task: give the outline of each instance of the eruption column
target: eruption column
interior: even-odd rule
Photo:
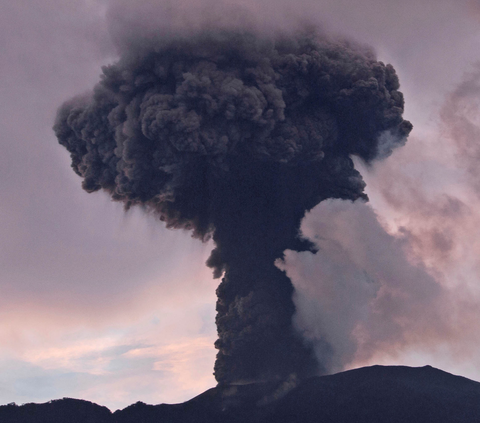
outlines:
[[[217,354],[215,377],[219,383],[280,379],[295,374],[300,379],[326,370],[314,358],[313,349],[304,343],[292,326],[293,309],[291,281],[273,264],[288,249],[299,251],[312,249],[312,244],[297,238],[301,220],[306,212],[326,198],[366,199],[363,181],[349,156],[354,154],[368,162],[404,143],[412,125],[403,119],[403,98],[394,68],[377,61],[371,51],[346,42],[329,41],[313,33],[271,37],[217,30],[200,32],[195,35],[161,38],[143,43],[141,50],[126,50],[116,64],[104,68],[102,78],[90,96],[71,100],[60,108],[54,129],[60,143],[70,151],[74,171],[83,178],[83,188],[89,192],[104,190],[127,207],[141,205],[155,212],[168,227],[192,230],[193,236],[205,240],[212,236],[216,246],[207,263],[222,280],[217,290]],[[379,145],[386,137],[390,142]]]

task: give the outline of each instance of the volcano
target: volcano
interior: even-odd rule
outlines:
[[[480,383],[427,366],[414,368],[403,366],[373,366],[343,372],[332,375],[308,378],[297,384],[292,379],[281,382],[255,383],[240,385],[219,385],[184,403],[174,404],[149,405],[139,402],[112,413],[106,408],[87,401],[66,398],[43,404],[7,405],[0,407],[0,422],[5,423],[155,423],[161,422],[176,423],[311,423],[315,422],[342,423],[471,423],[480,422]]]

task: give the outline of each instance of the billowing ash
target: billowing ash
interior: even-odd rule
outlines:
[[[347,42],[329,41],[315,34],[267,37],[245,32],[217,30],[157,40],[136,51],[126,51],[117,63],[103,68],[103,75],[89,98],[74,99],[61,106],[54,129],[60,143],[70,151],[74,171],[83,178],[83,188],[89,192],[104,190],[127,207],[140,205],[156,212],[169,228],[190,229],[194,236],[203,240],[213,237],[216,246],[207,262],[216,277],[223,277],[217,291],[218,354],[215,366],[215,378],[221,383],[287,378],[293,374],[300,379],[326,370],[292,327],[293,306],[291,281],[273,264],[287,249],[301,251],[313,248],[311,244],[297,238],[301,220],[306,212],[326,198],[365,199],[363,179],[354,168],[350,155],[357,155],[367,162],[389,154],[394,146],[403,144],[412,126],[402,118],[403,100],[394,68],[377,61],[372,52]],[[388,146],[378,144],[386,132],[390,141]]]

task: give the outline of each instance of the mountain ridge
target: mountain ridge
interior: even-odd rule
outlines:
[[[284,381],[238,385],[218,385],[183,403],[151,405],[138,402],[123,409],[112,412],[107,408],[88,401],[69,398],[51,401],[43,404],[5,405],[0,407],[0,422],[5,423],[150,423],[156,422],[181,423],[311,423],[315,422],[330,423],[426,423],[480,423],[480,383],[461,376],[457,376],[432,367],[382,366],[376,365],[325,376],[313,377],[296,384],[294,379]]]

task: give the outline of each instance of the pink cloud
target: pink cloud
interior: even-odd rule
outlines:
[[[478,94],[475,86],[478,75],[471,73],[446,99],[438,124],[413,137],[404,149],[382,163],[366,168],[357,162],[365,177],[371,206],[334,201],[322,203],[307,216],[302,226],[303,234],[317,243],[319,251],[316,255],[288,252],[283,267],[296,285],[297,325],[309,341],[314,343],[322,360],[329,360],[332,369],[375,363],[432,364],[476,378],[480,378],[480,363],[478,359],[478,314],[480,310],[480,288],[478,281],[480,244],[478,234],[480,219],[478,208],[476,158]]]

